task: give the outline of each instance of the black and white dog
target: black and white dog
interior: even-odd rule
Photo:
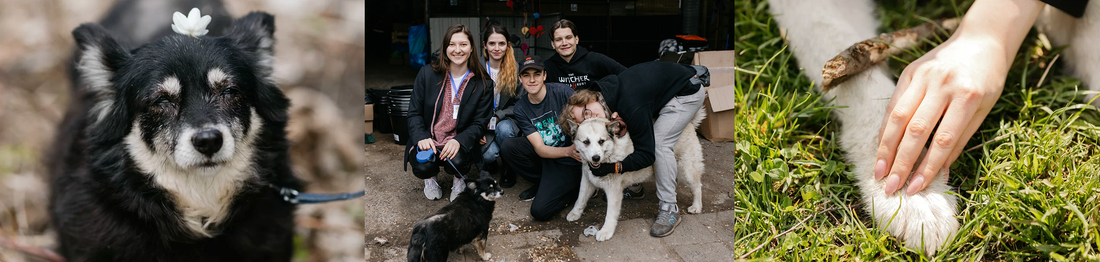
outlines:
[[[494,179],[484,171],[478,180],[467,182],[466,190],[460,193],[456,199],[442,208],[434,214],[419,221],[414,225],[407,255],[407,261],[447,261],[449,251],[456,250],[472,241],[479,256],[484,260],[490,260],[491,254],[485,250],[489,226],[495,206],[495,201],[502,196],[502,190]]]
[[[144,17],[141,6],[170,6],[159,1],[125,1],[111,11],[104,24],[84,24],[72,31],[77,47],[73,69],[74,99],[59,129],[50,165],[51,181],[50,218],[58,234],[59,252],[70,261],[289,261],[292,254],[293,204],[284,201],[275,188],[302,189],[299,181],[291,174],[285,130],[289,101],[272,81],[274,16],[257,11],[231,22],[229,17],[214,16],[210,31],[220,37],[173,34],[168,19],[163,23],[134,25],[125,17]],[[168,18],[177,10],[156,10]],[[145,43],[131,50],[129,42]],[[211,1],[200,1],[199,6],[208,6]],[[136,35],[142,32],[157,32],[149,35]]]

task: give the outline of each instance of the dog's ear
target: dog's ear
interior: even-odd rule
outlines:
[[[263,12],[251,12],[245,16],[235,20],[227,35],[237,47],[253,56],[255,77],[260,83],[256,93],[259,101],[257,111],[265,120],[279,122],[286,122],[289,105],[289,101],[274,83],[273,74],[273,54],[275,25],[273,16]]]
[[[131,55],[124,46],[104,28],[97,24],[82,24],[71,32],[79,50],[74,58],[75,72],[78,79],[75,90],[80,93],[91,106],[89,114],[94,122],[93,126],[97,125],[120,104],[116,102],[116,94],[117,90],[113,82],[120,68],[130,59]]]
[[[617,135],[620,131],[620,122],[618,121],[613,121],[615,120],[608,122],[606,125],[607,130],[611,136],[612,138],[617,137]]]
[[[252,12],[234,21],[227,36],[231,38],[236,46],[250,53],[255,56],[257,65],[258,73],[264,78],[270,78],[272,73],[273,60],[274,32],[275,28],[274,19],[272,15],[262,12]]]
[[[562,126],[564,130],[563,130],[565,134],[569,137],[575,137],[576,133],[576,129],[578,128],[578,124],[576,122],[569,118],[564,118],[565,125]]]

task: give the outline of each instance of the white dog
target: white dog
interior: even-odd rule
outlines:
[[[580,218],[588,200],[598,188],[603,190],[607,197],[607,211],[604,225],[595,236],[598,241],[605,241],[613,236],[620,213],[624,187],[646,181],[654,177],[652,167],[620,174],[612,174],[602,177],[594,176],[589,168],[582,167],[582,180],[579,195],[574,207],[567,215],[567,221],[575,221]],[[629,133],[619,137],[612,135],[619,133],[619,122],[600,117],[596,117],[585,120],[577,126],[572,127],[574,142],[584,164],[597,166],[601,163],[613,163],[621,161],[635,151]],[[702,149],[695,130],[705,116],[705,108],[700,108],[690,123],[684,129],[674,147],[674,151],[678,166],[678,181],[687,183],[693,191],[693,204],[687,209],[687,213],[699,213],[702,209],[702,186],[701,179],[704,169]]]
[[[958,231],[960,223],[956,217],[956,199],[947,183],[947,173],[938,173],[926,189],[912,196],[899,193],[887,196],[884,192],[885,181],[874,180],[873,171],[879,139],[877,135],[896,84],[885,67],[877,67],[854,76],[823,94],[825,100],[833,99],[838,106],[847,106],[834,111],[840,123],[839,144],[846,152],[847,161],[854,166],[855,177],[862,194],[865,209],[873,218],[877,227],[904,241],[906,246],[932,255]],[[823,83],[822,70],[824,63],[853,44],[877,36],[875,29],[880,25],[875,19],[873,2],[869,0],[833,0],[823,1],[769,0],[770,10],[780,26],[784,27],[791,49],[807,76],[816,83]],[[1075,19],[1049,6],[1040,17],[1037,26],[1041,31],[1046,30],[1055,46],[1062,44],[1071,44],[1066,52],[1069,68],[1079,75],[1090,72],[1092,77],[1081,77],[1084,83],[1099,84],[1100,52],[1096,52],[1094,43],[1100,39],[1099,5],[1091,3],[1082,19]],[[1100,87],[1090,86],[1094,91]]]

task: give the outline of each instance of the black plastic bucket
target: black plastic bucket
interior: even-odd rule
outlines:
[[[406,145],[409,133],[407,119],[410,100],[411,100],[412,90],[396,87],[389,90],[388,95],[390,102],[388,110],[387,110],[392,122],[394,138],[396,143],[402,145]]]
[[[373,125],[376,132],[383,133],[392,133],[393,131],[389,114],[387,112],[390,104],[389,89],[368,89],[368,95],[372,96],[372,99],[375,104]]]

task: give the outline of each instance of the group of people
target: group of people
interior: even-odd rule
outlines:
[[[544,221],[551,219],[577,199],[583,168],[589,168],[597,176],[639,170],[653,165],[657,180],[657,193],[660,200],[659,214],[649,234],[660,237],[669,235],[681,219],[675,192],[677,169],[673,147],[683,129],[702,105],[705,94],[697,69],[687,65],[663,62],[646,62],[628,68],[606,56],[580,47],[575,24],[563,18],[551,26],[552,45],[557,54],[545,60],[538,56],[528,56],[517,62],[507,28],[493,23],[483,30],[480,41],[476,41],[467,25],[457,24],[444,31],[438,61],[422,67],[416,78],[408,113],[409,139],[405,159],[415,176],[424,181],[424,194],[430,200],[441,199],[442,191],[436,179],[441,167],[453,177],[450,200],[464,190],[463,176],[474,166],[484,175],[499,169],[501,188],[511,188],[516,184],[516,175],[534,184],[517,196],[524,201],[532,201],[531,214],[535,220]],[[601,117],[621,121],[633,139],[635,151],[620,163],[585,167],[564,128],[592,117]],[[624,198],[640,199],[645,193],[640,184],[624,189]],[[422,151],[433,151],[432,161],[419,162],[415,156]]]

